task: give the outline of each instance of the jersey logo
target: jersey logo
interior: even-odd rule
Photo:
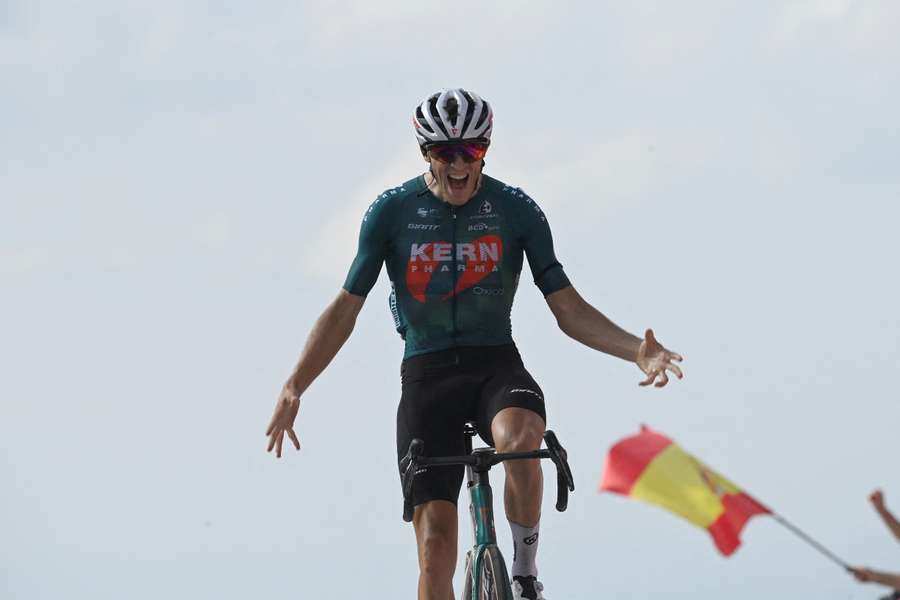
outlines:
[[[421,218],[436,218],[440,217],[440,211],[435,208],[427,208],[421,207],[417,209],[416,214]]]
[[[455,248],[457,269],[458,273],[454,290],[440,298],[446,300],[479,283],[490,274],[499,270],[503,252],[502,238],[496,235],[486,235],[467,243],[457,243]],[[426,303],[426,290],[436,272],[445,273],[452,277],[453,246],[450,242],[439,241],[420,244],[415,242],[411,245],[406,277],[407,287],[412,297],[421,303]]]
[[[479,208],[478,213],[484,215],[492,213],[492,205],[488,200],[484,200]]]

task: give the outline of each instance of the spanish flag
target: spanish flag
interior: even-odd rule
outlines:
[[[686,452],[663,434],[642,426],[639,434],[621,440],[609,450],[599,490],[617,493],[660,506],[709,531],[718,550],[725,556],[731,555],[740,544],[739,534],[749,518],[758,514],[771,514],[770,510],[729,481]]]

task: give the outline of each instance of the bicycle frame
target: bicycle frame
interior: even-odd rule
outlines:
[[[512,591],[505,562],[497,544],[493,508],[493,495],[487,470],[480,472],[468,464],[466,468],[468,490],[470,498],[470,515],[472,523],[474,542],[473,548],[468,551],[466,556],[464,600],[478,600],[479,592],[485,584],[483,580],[485,574],[484,565],[485,557],[490,556],[496,568],[492,569],[495,579],[492,583],[497,591],[496,600],[512,600]],[[467,454],[472,454],[471,441],[474,432],[466,430],[466,446]],[[490,454],[495,451],[491,448],[481,448],[474,452]]]
[[[508,571],[497,543],[494,525],[493,497],[488,474],[491,467],[506,460],[536,459],[551,459],[557,470],[557,511],[566,511],[569,491],[574,491],[574,482],[567,460],[567,454],[552,431],[548,430],[543,434],[547,449],[526,452],[496,453],[495,448],[479,448],[472,451],[472,437],[478,433],[469,423],[464,430],[466,455],[455,457],[429,457],[423,455],[424,443],[420,438],[412,440],[407,455],[399,462],[404,498],[403,520],[410,522],[413,518],[412,490],[416,474],[430,466],[443,465],[465,465],[467,474],[467,486],[470,497],[470,513],[475,541],[473,548],[467,552],[464,600],[477,600],[487,598],[494,600],[513,600]]]

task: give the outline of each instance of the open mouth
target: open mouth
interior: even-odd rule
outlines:
[[[468,184],[469,175],[456,176],[448,174],[447,178],[450,189],[455,191],[464,190]]]

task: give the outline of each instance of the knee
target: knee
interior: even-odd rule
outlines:
[[[543,439],[544,427],[543,419],[536,413],[523,409],[505,409],[495,418],[491,428],[496,449],[500,452],[519,452],[535,450],[539,448]],[[514,413],[503,414],[507,411],[518,411]]]

